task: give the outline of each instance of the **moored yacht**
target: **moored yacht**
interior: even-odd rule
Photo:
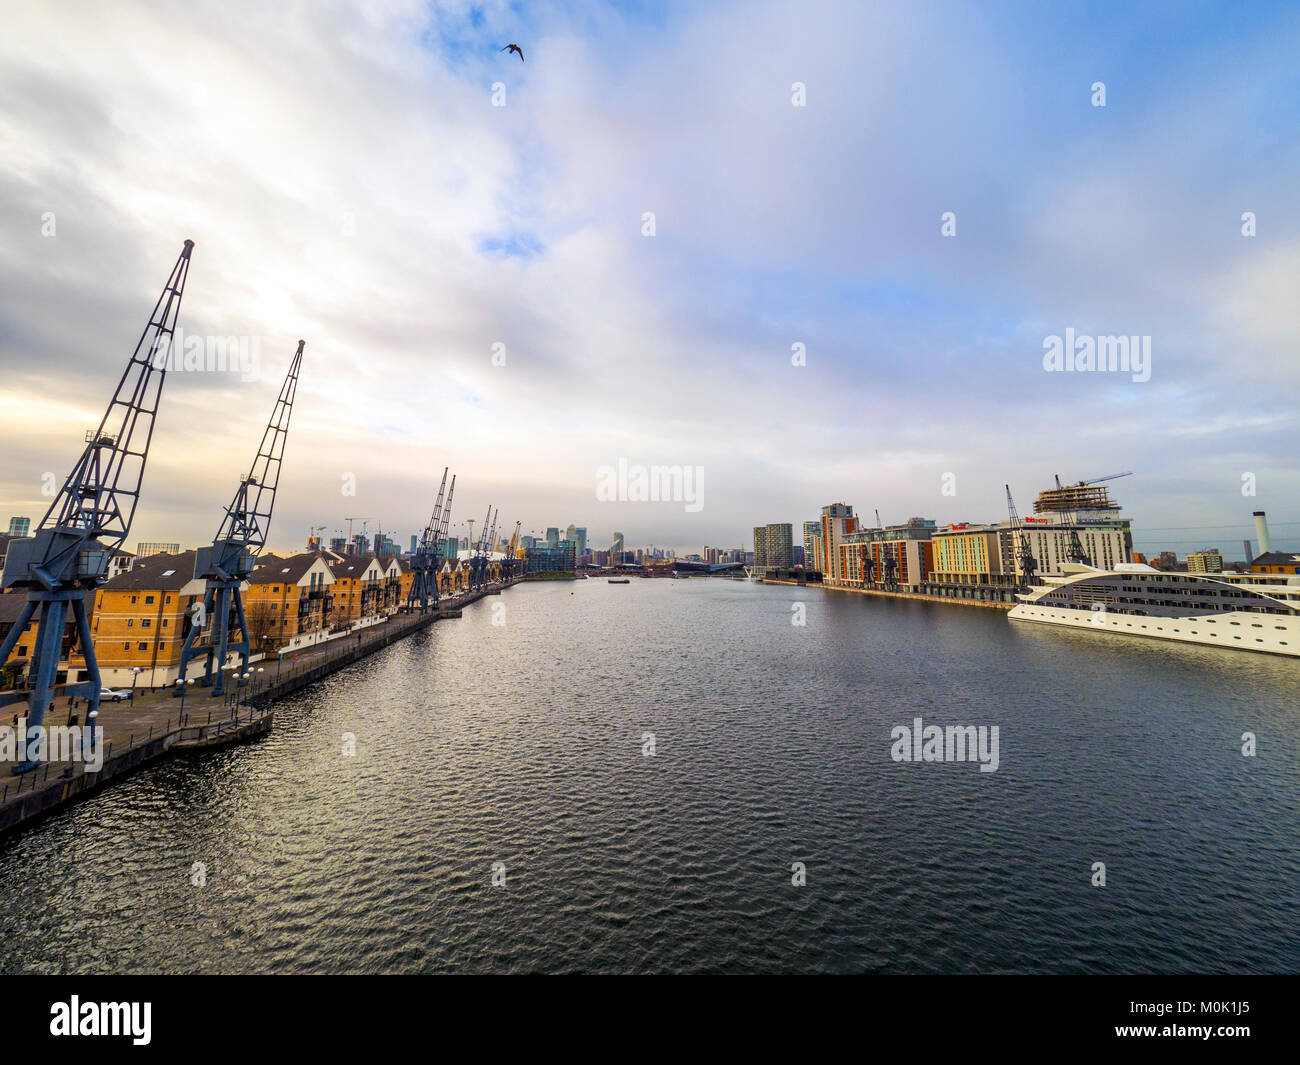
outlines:
[[[1046,575],[1026,593],[1018,594],[1019,603],[1009,612],[1010,619],[1085,628],[1099,632],[1109,632],[1300,657],[1300,575],[1165,572],[1141,563],[1117,563],[1113,569],[1101,569],[1081,563],[1061,563],[1059,575]]]

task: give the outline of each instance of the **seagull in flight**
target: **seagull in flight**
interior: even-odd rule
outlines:
[[[517,53],[522,63],[524,60],[524,55],[520,46],[514,43],[512,43],[499,51],[506,52]]]

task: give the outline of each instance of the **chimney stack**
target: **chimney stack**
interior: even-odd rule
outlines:
[[[1257,511],[1253,514],[1260,554],[1267,554],[1272,551],[1265,511]]]

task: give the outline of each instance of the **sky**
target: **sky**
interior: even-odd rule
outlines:
[[[403,543],[427,522],[444,466],[457,474],[454,527],[496,505],[503,529],[584,526],[597,549],[621,530],[629,547],[749,546],[752,525],[809,520],[837,500],[884,520],[999,521],[1009,483],[1022,515],[1042,487],[1133,470],[1113,486],[1141,550],[1220,548],[1239,559],[1254,509],[1268,511],[1275,548],[1299,549],[1300,137],[1300,9],[1293,5],[781,2],[701,3],[31,3],[0,0],[0,361],[1,517],[45,514],[47,472],[61,483],[102,414],[185,238],[196,241],[179,323],[187,336],[248,337],[257,372],[169,371],[129,541],[208,542],[251,459],[299,337],[307,341],[269,547],[301,550],[310,529],[384,528]],[[1064,335],[1150,337],[1150,375],[1045,370],[1045,343]],[[694,503],[602,498],[600,470],[620,464],[689,469],[702,489]]]

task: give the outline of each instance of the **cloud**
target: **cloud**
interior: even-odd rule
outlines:
[[[1260,14],[1215,37],[1200,14],[1173,24],[1118,8],[1087,22],[1016,6],[990,12],[950,5],[740,4],[571,11],[568,5],[328,3],[233,12],[229,5],[122,3],[109,12],[28,6],[12,13],[0,49],[0,227],[0,352],[12,401],[5,406],[6,492],[14,508],[38,509],[40,471],[70,466],[83,425],[95,423],[184,237],[197,242],[181,320],[187,333],[260,337],[263,375],[255,382],[185,373],[169,379],[134,539],[206,540],[251,455],[298,337],[308,340],[272,546],[299,544],[307,527],[371,516],[398,533],[422,528],[444,464],[458,472],[457,518],[494,505],[526,526],[585,524],[597,544],[616,526],[635,544],[741,544],[758,521],[802,520],[836,498],[895,517],[999,517],[1004,481],[1028,499],[1057,472],[1073,478],[1135,467],[1132,516],[1160,527],[1198,520],[1194,493],[1161,486],[1187,465],[1203,471],[1205,495],[1295,445],[1293,278],[1300,226],[1292,200],[1296,155],[1270,134],[1297,34],[1294,18]],[[1155,370],[1149,383],[1042,373],[1042,337],[1066,329],[1152,334]],[[706,466],[705,511],[595,503],[595,467],[618,460]],[[1260,492],[1294,499],[1300,474],[1272,466]],[[1238,234],[1242,209],[1267,222],[1253,243]],[[1109,78],[1109,107],[1091,108],[1088,87]],[[959,499],[940,496],[940,476],[959,472]],[[1152,36],[1182,50],[1182,65],[1163,61]],[[941,212],[956,211],[957,237],[939,235]],[[524,45],[527,63],[496,51],[510,39]],[[356,474],[358,497],[341,495],[342,474]],[[40,235],[44,212],[56,214],[57,237]],[[807,366],[790,365],[793,343],[806,344]],[[806,86],[807,107],[791,106],[793,83]],[[641,236],[644,212],[655,212],[656,236]],[[492,106],[493,83],[505,84],[507,106]]]

